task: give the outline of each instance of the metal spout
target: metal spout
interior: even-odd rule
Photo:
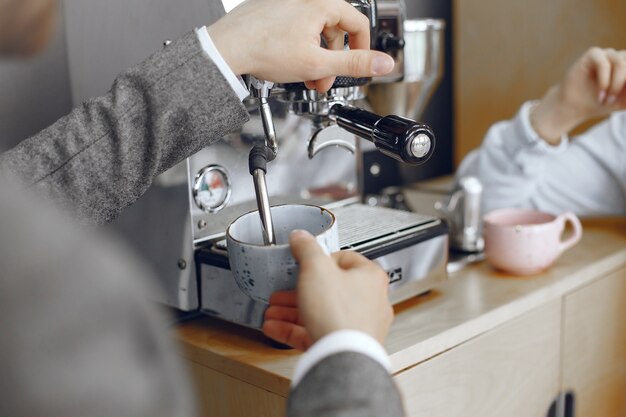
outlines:
[[[265,177],[267,169],[267,163],[273,159],[272,153],[270,147],[257,145],[252,148],[249,157],[249,169],[250,173],[253,177],[257,205],[260,217],[264,242],[267,246],[276,244],[276,240],[271,212],[271,206],[269,200],[269,194]]]

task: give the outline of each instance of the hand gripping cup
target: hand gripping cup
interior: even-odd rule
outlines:
[[[327,209],[311,205],[280,205],[271,208],[276,238],[276,245],[264,245],[260,219],[258,211],[249,212],[234,220],[227,230],[227,245],[231,270],[238,285],[243,292],[255,300],[267,303],[272,294],[277,291],[295,289],[299,270],[289,245],[289,234],[295,230],[305,230],[312,234],[323,249],[329,254],[339,250],[338,228],[335,216]]]

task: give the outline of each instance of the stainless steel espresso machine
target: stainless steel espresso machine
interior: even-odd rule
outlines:
[[[257,208],[254,185],[249,172],[249,152],[254,145],[267,146],[271,151],[262,184],[274,205],[288,203],[309,203],[325,206],[334,212],[338,222],[341,248],[357,251],[380,264],[389,274],[391,301],[397,303],[427,291],[446,277],[448,238],[446,225],[440,219],[409,212],[363,204],[361,155],[364,150],[375,148],[389,156],[409,164],[425,163],[435,150],[435,137],[430,127],[401,116],[418,119],[442,74],[443,22],[428,20],[406,20],[403,0],[346,0],[371,20],[372,48],[389,53],[397,62],[392,74],[374,79],[339,77],[329,92],[322,94],[306,89],[303,84],[274,85],[249,77],[247,81],[252,93],[247,103],[252,119],[240,133],[231,135],[187,160],[186,168],[188,181],[189,217],[185,248],[178,262],[178,276],[162,277],[166,288],[166,302],[184,311],[199,310],[206,314],[253,328],[260,328],[266,305],[251,299],[239,289],[230,270],[225,240],[225,232],[229,224],[240,215]]]

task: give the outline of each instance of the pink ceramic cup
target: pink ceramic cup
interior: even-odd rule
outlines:
[[[525,209],[500,209],[487,214],[484,218],[484,234],[486,259],[496,268],[518,275],[528,275],[540,272],[551,266],[556,259],[564,252],[576,244],[582,238],[582,226],[579,220],[573,213],[567,212],[557,216],[537,211]],[[568,221],[573,227],[573,234],[563,242],[561,236]]]

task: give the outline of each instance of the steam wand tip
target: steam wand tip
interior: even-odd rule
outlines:
[[[271,207],[269,201],[269,195],[265,175],[267,171],[267,162],[273,161],[274,155],[271,149],[265,145],[256,145],[251,150],[249,156],[249,165],[250,173],[253,177],[258,210],[260,217],[264,242],[267,246],[276,244],[276,240],[271,213]]]

